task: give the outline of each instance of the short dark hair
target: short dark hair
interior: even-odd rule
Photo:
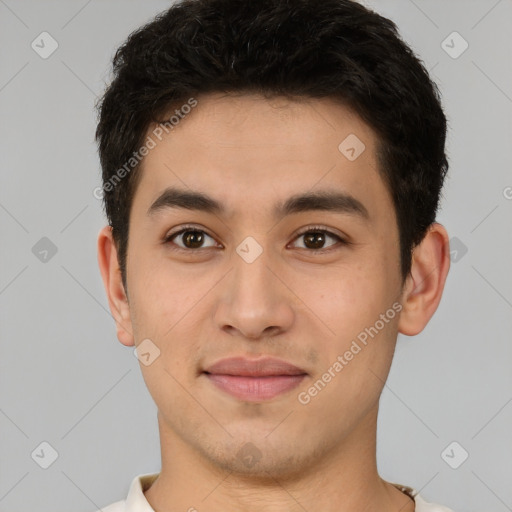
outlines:
[[[102,170],[104,207],[118,251],[121,274],[126,289],[126,258],[131,204],[141,175],[139,163],[118,183],[111,182],[113,177],[141,146],[152,123],[162,122],[162,116],[192,97],[213,92],[236,93],[259,93],[266,97],[283,96],[290,98],[330,98],[352,108],[377,134],[379,171],[391,195],[396,213],[399,232],[402,284],[410,272],[413,248],[424,238],[428,228],[435,220],[441,191],[448,166],[445,153],[446,119],[441,106],[439,91],[421,61],[401,38],[394,23],[355,1],[339,0],[181,0],[131,34],[113,57],[113,80],[96,106],[100,114],[96,132]]]

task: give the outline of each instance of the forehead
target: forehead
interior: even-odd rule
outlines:
[[[277,212],[274,205],[300,193],[330,190],[362,197],[369,203],[379,200],[390,203],[377,166],[376,149],[377,139],[373,132],[352,110],[330,99],[302,99],[295,101],[280,97],[269,99],[256,95],[229,95],[213,94],[197,98],[197,105],[188,115],[183,115],[177,124],[159,140],[154,137],[156,145],[145,157],[142,164],[142,175],[134,201],[148,208],[169,186],[198,191],[217,200],[228,217],[259,209],[259,216],[268,210],[269,217]],[[148,136],[152,136],[153,125],[148,131]]]
[[[291,157],[293,151],[297,151],[297,157],[308,157],[307,151],[322,146],[337,149],[340,137],[352,134],[363,140],[372,149],[376,141],[373,132],[352,109],[330,98],[317,99],[300,97],[293,99],[281,97],[265,98],[257,94],[225,94],[215,93],[198,97],[197,105],[190,113],[179,120],[174,116],[177,123],[172,129],[173,138],[192,145],[213,145],[227,149],[242,150],[265,146],[276,151],[280,149]],[[189,139],[192,131],[195,140]]]

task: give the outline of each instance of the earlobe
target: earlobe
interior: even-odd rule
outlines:
[[[125,292],[119,267],[116,245],[113,239],[111,226],[108,225],[101,229],[98,235],[97,248],[98,262],[103,282],[108,299],[110,310],[116,323],[117,332],[117,336],[122,345],[133,346],[134,342],[128,300]]]
[[[412,336],[421,332],[435,312],[440,302],[450,265],[449,238],[446,230],[440,223],[433,223],[422,241],[414,250],[410,275],[408,275],[401,302],[403,307],[398,326],[399,333]]]

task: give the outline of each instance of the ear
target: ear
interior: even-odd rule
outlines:
[[[436,310],[440,302],[445,283],[450,266],[449,238],[446,230],[440,223],[432,223],[423,240],[414,248],[413,253],[411,271],[406,280],[402,294],[401,303],[403,307],[400,316],[398,327],[400,333],[411,336],[416,335],[422,331]]]
[[[98,258],[98,262],[109,303],[110,309],[116,323],[118,340],[124,345],[129,346],[134,345],[129,305],[122,281],[121,273],[118,262],[117,248],[113,239],[111,226],[106,226],[99,231],[97,244]]]

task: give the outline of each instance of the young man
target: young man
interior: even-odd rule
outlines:
[[[350,0],[190,0],[178,3],[130,36],[114,57],[115,77],[101,103],[97,137],[103,173],[104,204],[109,223],[98,235],[98,260],[120,343],[136,347],[143,376],[158,409],[162,463],[161,472],[134,477],[127,499],[103,508],[104,512],[238,511],[417,512],[448,511],[445,507],[426,502],[413,488],[381,480],[376,465],[376,432],[379,398],[389,372],[398,333],[413,336],[422,331],[438,307],[449,268],[448,234],[435,218],[447,164],[444,147],[447,126],[437,90],[421,63],[401,40],[392,22]]]

